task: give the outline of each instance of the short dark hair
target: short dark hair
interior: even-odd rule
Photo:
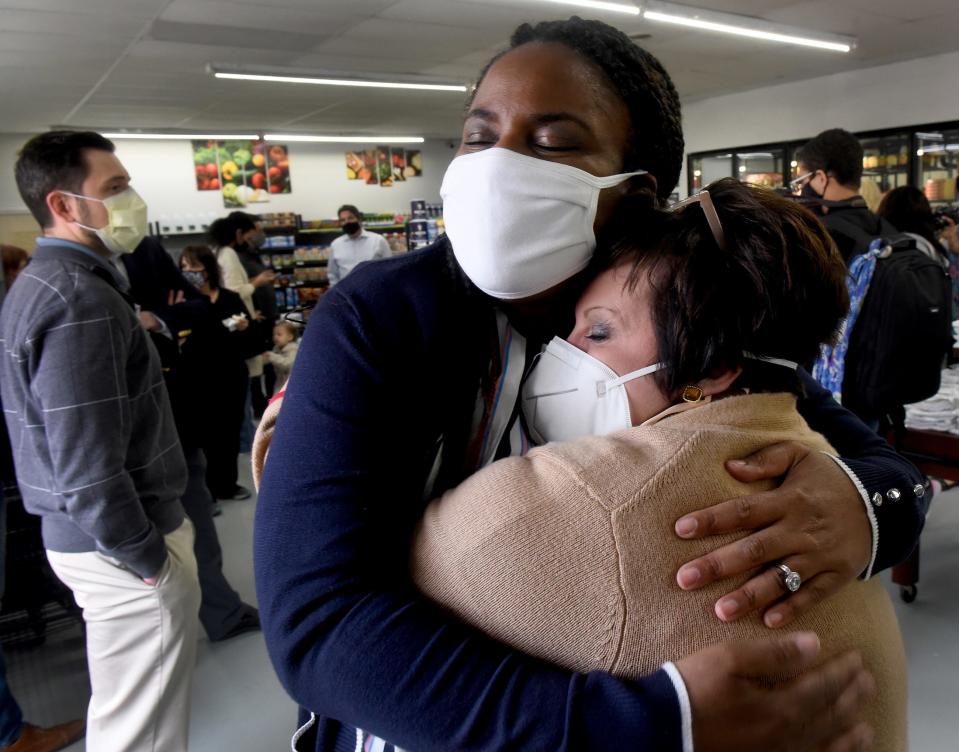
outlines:
[[[356,206],[347,204],[343,204],[337,211],[337,219],[341,213],[345,211],[352,213],[357,219],[362,221],[362,215]]]
[[[667,365],[654,376],[662,391],[674,398],[684,387],[727,369],[744,368],[737,386],[763,390],[799,391],[798,379],[788,370],[744,358],[744,352],[807,364],[816,358],[823,343],[833,341],[848,307],[845,265],[828,232],[809,210],[769,190],[723,178],[707,187],[723,226],[726,250],[719,249],[700,206],[691,205],[678,212],[650,212],[645,229],[629,231],[615,245],[609,264],[630,263],[627,289],[633,289],[642,277],[648,277],[652,291],[651,309],[660,361]],[[625,203],[617,212],[631,211]]]
[[[657,195],[663,200],[671,194],[679,179],[684,151],[680,99],[671,79],[658,59],[631,40],[625,33],[605,23],[574,16],[566,20],[542,22],[535,25],[523,24],[516,29],[511,37],[509,49],[494,57],[482,70],[476,88],[480,85],[491,67],[506,53],[530,42],[557,43],[565,46],[600,68],[615,91],[619,93],[629,112],[631,125],[623,167],[625,171],[644,169],[657,179]]]
[[[834,177],[843,186],[858,189],[861,183],[863,167],[863,148],[857,137],[848,131],[838,128],[824,131],[806,143],[798,152],[797,159],[812,171],[821,170]]]
[[[938,245],[936,219],[928,199],[922,191],[912,186],[901,186],[890,191],[883,197],[877,211],[877,215],[884,218],[900,232],[914,233],[924,238],[934,245]]]
[[[84,155],[84,150],[93,149],[114,153],[115,148],[113,143],[98,133],[90,131],[57,130],[38,135],[30,139],[20,150],[14,169],[17,186],[22,199],[41,227],[46,228],[52,224],[53,218],[46,203],[47,194],[59,189],[79,193],[89,171]]]
[[[219,264],[215,254],[209,247],[200,245],[192,245],[184,247],[180,257],[192,265],[200,264],[203,267],[207,275],[207,280],[210,288],[215,290],[220,288],[221,284],[221,276]]]
[[[208,227],[208,236],[213,245],[218,248],[226,246],[232,247],[236,242],[236,231],[245,232],[256,229],[254,217],[244,212],[236,211],[217,219]]]
[[[262,222],[262,218],[258,215],[253,214],[246,212],[236,210],[227,215],[227,218],[235,220],[239,222],[255,224]]]

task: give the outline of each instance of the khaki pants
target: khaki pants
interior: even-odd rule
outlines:
[[[60,553],[47,550],[48,559],[57,576],[72,590],[86,622],[88,663],[92,692],[88,711],[86,748],[92,752],[184,752],[187,748],[192,677],[196,656],[200,594],[193,548],[194,531],[188,519],[165,539],[169,555],[155,587],[146,584],[137,576],[98,553]]]

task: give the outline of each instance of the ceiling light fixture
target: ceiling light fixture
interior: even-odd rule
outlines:
[[[605,2],[597,0],[545,0],[545,1],[559,4],[576,6],[596,10],[603,10],[624,13],[638,16],[641,12],[640,8],[632,4],[628,4],[613,2]]]
[[[296,134],[265,134],[264,139],[269,142],[305,142],[328,143],[351,143],[384,144],[411,143],[424,143],[425,138],[416,136],[384,136],[380,135],[360,136],[339,136]]]
[[[166,133],[113,132],[107,132],[100,135],[110,139],[170,140],[258,140],[260,135],[240,134]]]
[[[223,79],[245,80],[278,83],[290,83],[350,87],[455,92],[462,93],[467,91],[466,85],[443,84],[407,81],[382,81],[359,79],[326,77],[303,75],[295,75],[277,72],[265,71],[259,72],[243,70],[226,70],[210,65],[207,70],[216,78]]]
[[[804,30],[768,22],[760,19],[728,13],[708,11],[672,3],[650,1],[643,6],[642,17],[647,20],[768,41],[847,53],[857,45],[857,38],[841,35],[810,33]]]

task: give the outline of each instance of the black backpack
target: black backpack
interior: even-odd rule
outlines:
[[[924,400],[936,394],[940,385],[941,371],[952,346],[951,281],[943,262],[932,258],[920,249],[915,238],[901,233],[882,240],[883,247],[854,329],[850,334],[842,388],[843,404],[862,418],[870,420],[898,412],[902,406]]]

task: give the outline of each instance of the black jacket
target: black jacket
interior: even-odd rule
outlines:
[[[819,217],[835,242],[844,260],[848,264],[852,257],[867,252],[870,241],[879,237],[890,237],[898,232],[889,222],[870,211],[863,197],[857,196],[847,201],[828,203],[828,212]]]
[[[266,322],[271,325],[277,318],[277,308],[274,285],[267,284],[256,288],[252,296],[254,308],[262,313]],[[234,249],[247,274],[251,280],[263,272],[269,270],[268,266],[264,265],[258,253],[245,247],[241,246]]]

